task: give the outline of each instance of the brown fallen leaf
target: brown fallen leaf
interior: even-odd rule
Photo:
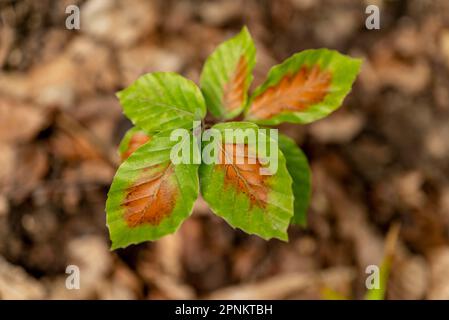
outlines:
[[[424,259],[420,256],[407,254],[407,256],[396,258],[391,270],[391,275],[388,282],[388,299],[397,300],[412,300],[423,299],[426,293],[429,283],[429,274],[428,265]]]
[[[115,89],[119,79],[112,53],[107,47],[86,37],[78,36],[72,40],[62,53],[55,58],[45,63],[36,65],[28,73],[12,72],[4,72],[0,74],[0,91],[17,98],[29,99],[43,105],[56,105],[68,108],[72,106],[78,97],[84,97],[101,90],[111,91]]]
[[[337,221],[337,227],[341,236],[353,243],[357,263],[361,270],[365,270],[367,265],[376,264],[382,261],[383,253],[383,240],[380,233],[370,224],[363,204],[357,201],[346,194],[341,186],[326,171],[322,166],[316,163],[312,167],[314,184],[318,190],[323,190],[329,205],[335,213]]]
[[[145,264],[141,264],[138,270],[139,274],[143,277],[146,282],[150,284],[154,287],[160,292],[156,295],[150,291],[149,299],[153,298],[176,299],[195,299],[196,295],[194,291],[191,287],[184,283],[176,279],[171,276],[165,274],[159,270],[150,265],[146,263]]]
[[[0,255],[0,299],[6,300],[10,299],[14,300],[29,299],[43,299],[46,295],[45,289],[40,282],[35,279],[26,273],[21,267],[13,265],[8,262]]]
[[[18,143],[30,141],[40,130],[44,128],[48,120],[47,111],[37,106],[4,97],[0,97],[0,142]]]
[[[221,1],[208,2],[204,2],[198,9],[198,13],[205,23],[214,26],[220,26],[241,14],[242,6],[243,4],[241,0],[233,1],[225,1],[221,0]]]
[[[421,58],[408,62],[403,61],[397,57],[391,49],[380,47],[372,53],[372,58],[366,59],[362,67],[360,75],[360,82],[366,91],[375,93],[386,87],[392,87],[397,89],[406,94],[416,94],[422,92],[430,82],[431,78],[431,70],[427,60]]]
[[[74,265],[78,267],[80,272],[80,290],[67,290],[65,283],[66,279],[66,275],[59,277],[48,279],[49,295],[49,299],[92,299],[98,296],[98,292],[106,286],[105,282],[107,279],[112,267],[112,257],[105,240],[101,237],[90,235],[73,239],[68,242],[66,250],[68,256],[67,265]]]
[[[337,280],[351,282],[355,276],[354,270],[342,267],[325,270],[313,273],[289,273],[278,275],[272,277],[255,283],[238,285],[223,288],[211,293],[203,298],[217,300],[236,300],[240,299],[249,300],[282,299],[311,287],[318,288]]]
[[[310,125],[309,130],[310,134],[320,142],[325,143],[346,143],[352,140],[362,129],[365,123],[365,119],[362,115],[353,113],[344,113],[336,112],[335,114],[330,116],[326,121],[319,121]]]
[[[427,299],[434,300],[449,300],[449,246],[444,246],[439,248],[434,249],[430,254],[429,263],[430,261],[430,283],[427,295]]]
[[[86,33],[92,37],[104,40],[118,46],[130,46],[140,39],[149,34],[155,29],[158,19],[154,2],[142,0],[121,0],[113,1],[89,0],[81,7],[81,19],[83,23],[81,31]]]
[[[15,166],[16,170],[14,174],[14,182],[10,185],[10,189],[8,191],[8,195],[14,202],[19,203],[33,191],[35,190],[42,181],[49,169],[49,165],[48,156],[43,147],[38,145],[30,145],[32,146],[22,147],[18,150]]]
[[[16,157],[17,150],[12,145],[0,143],[0,193],[5,195],[9,191],[14,180],[14,170],[16,163]]]
[[[140,76],[146,73],[159,71],[170,72],[180,72],[185,63],[185,57],[183,56],[175,50],[171,50],[154,45],[152,42],[144,42],[144,43],[128,48],[119,51],[118,54],[119,63],[122,76],[121,83],[122,86],[127,86],[134,81]]]

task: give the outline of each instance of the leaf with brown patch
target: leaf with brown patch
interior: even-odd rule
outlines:
[[[119,146],[119,151],[122,163],[124,161],[135,151],[142,145],[149,141],[150,141],[150,136],[142,130],[136,127],[133,127],[125,134],[123,139]]]
[[[222,43],[208,58],[203,68],[200,81],[201,89],[205,98],[208,110],[217,118],[226,119],[230,119],[236,116],[242,112],[247,102],[247,92],[252,79],[252,71],[255,64],[255,46],[248,31],[245,26],[240,33],[234,37]]]
[[[223,105],[225,109],[230,112],[237,109],[243,105],[245,101],[246,97],[246,80],[248,73],[248,65],[246,59],[243,54],[240,58],[236,68],[230,80],[224,85],[223,98]]]
[[[332,75],[328,72],[324,72],[316,65],[310,68],[303,66],[296,74],[284,76],[278,84],[269,88],[264,92],[255,98],[251,105],[248,113],[250,117],[254,117],[260,119],[268,119],[275,115],[288,111],[294,112],[303,110],[312,105],[322,101],[329,91]]]
[[[281,64],[276,66],[271,69],[265,82],[257,88],[251,98],[244,119],[266,125],[274,125],[283,122],[308,123],[324,117],[340,106],[345,96],[349,93],[360,66],[360,60],[351,58],[334,51],[325,49],[307,50],[294,55]]]
[[[206,162],[200,166],[200,178],[202,196],[216,214],[224,218],[231,226],[239,228],[250,234],[256,234],[265,239],[274,238],[286,240],[287,236],[286,230],[293,215],[293,206],[292,181],[286,167],[285,159],[277,147],[276,141],[272,140],[265,131],[260,129],[254,124],[246,122],[228,122],[215,125],[212,129],[220,132],[221,139],[215,139],[204,143],[203,150],[212,150],[214,161]],[[243,133],[254,130],[255,142],[249,139],[226,141],[225,129],[241,129]],[[268,158],[259,148],[259,139],[267,140],[272,148]]]
[[[198,195],[198,165],[190,164],[173,164],[170,159],[170,152],[175,145],[189,143],[192,148],[193,139],[185,139],[180,142],[170,141],[170,132],[164,132],[151,137],[149,141],[139,146],[120,166],[115,176],[108,194],[106,206],[108,225],[113,248],[125,247],[130,244],[137,243],[148,240],[155,240],[176,230],[185,218],[190,215],[194,202]],[[131,141],[137,132],[132,132],[126,145],[132,145]],[[138,138],[134,145],[140,144],[142,135]]]
[[[267,201],[268,189],[266,182],[267,175],[261,175],[262,166],[254,153],[248,149],[248,145],[242,144],[226,143],[222,145],[218,163],[222,166],[225,173],[225,185],[230,185],[232,186],[249,197],[251,205],[256,205],[264,209]]]
[[[147,223],[151,225],[158,225],[162,219],[168,216],[172,211],[176,201],[177,192],[176,187],[170,180],[173,173],[173,167],[170,163],[162,166],[157,166],[143,170],[142,177],[138,179],[135,183],[126,190],[126,196],[121,205],[127,209],[124,217],[129,227],[135,227]]]

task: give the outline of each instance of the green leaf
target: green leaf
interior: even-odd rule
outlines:
[[[194,120],[201,120],[206,115],[206,109],[204,99],[198,87],[191,81],[175,73],[167,72],[157,72],[148,74],[142,76],[127,88],[117,93],[124,110],[125,115],[138,127],[149,133],[161,132],[172,129],[183,128],[192,129]]]
[[[329,287],[323,287],[320,291],[322,299],[327,300],[350,300],[346,296],[340,293]]]
[[[133,127],[126,132],[122,140],[119,145],[118,150],[119,154],[121,158],[122,162],[127,159],[130,155],[142,145],[149,141],[151,137],[146,132],[137,127]]]
[[[222,217],[232,226],[251,234],[255,234],[265,239],[276,238],[283,240],[288,240],[287,229],[293,214],[293,205],[292,180],[287,170],[284,156],[279,150],[275,141],[263,129],[259,129],[257,125],[245,122],[229,122],[215,125],[210,132],[217,132],[206,142],[203,135],[203,163],[200,167],[200,175],[201,191],[205,200],[216,214]],[[250,139],[226,138],[226,129],[240,129],[240,137],[253,133],[256,139]],[[258,142],[262,145],[270,145],[273,149],[264,156]],[[207,163],[205,157],[210,149],[216,151],[211,151],[213,162]],[[239,163],[237,159],[244,151],[243,164]],[[265,175],[262,169],[267,171],[272,175]],[[228,159],[230,163],[224,163],[223,159]],[[274,166],[277,160],[277,170]],[[265,162],[269,158],[272,162]]]
[[[245,120],[251,121],[265,125],[275,125],[282,122],[303,123],[309,123],[322,118],[329,114],[341,105],[345,97],[350,91],[353,83],[360,69],[361,61],[341,54],[336,51],[325,49],[317,49],[315,50],[307,50],[296,54],[286,60],[281,64],[273,67],[270,71],[265,82],[256,89],[250,100],[246,113]]]
[[[294,201],[294,215],[291,222],[305,227],[307,223],[307,213],[311,192],[311,174],[307,159],[305,155],[292,139],[284,135],[279,135],[279,147],[283,154],[286,160],[287,169],[291,176],[293,181],[292,187],[295,200]]]
[[[192,210],[194,202],[198,195],[198,165],[190,164],[175,164],[171,161],[170,154],[173,147],[177,145],[183,147],[187,145],[191,151],[194,139],[183,139],[179,142],[170,140],[169,132],[164,132],[152,137],[150,141],[139,147],[119,168],[115,176],[108,194],[108,198],[106,203],[107,219],[113,249],[148,240],[155,240],[165,235],[175,232],[185,218],[189,216]],[[190,133],[186,134],[191,137]]]
[[[218,46],[216,50],[210,55],[205,64],[201,75],[200,82],[201,89],[203,93],[209,110],[215,117],[223,119],[230,119],[241,113],[247,102],[247,91],[253,78],[252,71],[255,64],[255,47],[252,39],[246,27],[244,27],[239,34]]]

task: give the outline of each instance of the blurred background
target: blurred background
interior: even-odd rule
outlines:
[[[401,226],[387,293],[388,299],[449,299],[449,2],[445,0],[370,0],[275,0],[185,1],[163,0],[40,0],[0,1],[0,299],[73,299],[184,299],[205,298],[324,299],[326,291],[332,290],[353,299],[362,298],[365,292],[366,266],[382,262],[385,239],[391,225],[397,223]],[[262,82],[269,68],[296,52],[310,48],[328,47],[364,59],[362,72],[342,108],[327,118],[310,125],[282,125],[281,130],[294,138],[310,159],[313,175],[313,191],[306,229],[294,226],[289,229],[290,242],[266,241],[234,229],[210,213],[203,201],[198,201],[193,214],[176,233],[153,243],[146,243],[111,252],[104,210],[107,191],[119,162],[116,148],[123,134],[131,125],[122,114],[114,92],[128,85],[140,75],[151,71],[176,71],[197,82],[205,59],[219,43],[238,32],[246,24],[256,41],[257,57],[254,86]],[[81,30],[67,30],[65,8],[71,4],[79,6],[81,14]],[[81,290],[68,290],[65,286],[67,264],[80,266]],[[370,3],[380,7],[380,30],[367,30],[365,9]]]

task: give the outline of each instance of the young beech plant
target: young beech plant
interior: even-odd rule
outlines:
[[[255,63],[255,45],[245,26],[239,34],[218,46],[205,63],[200,80],[200,89],[192,82],[175,73],[159,72],[144,75],[128,87],[117,94],[125,114],[135,126],[126,133],[119,147],[119,151],[123,161],[116,174],[109,191],[106,205],[107,219],[113,249],[149,240],[154,240],[176,231],[183,221],[190,215],[201,185],[201,194],[214,213],[222,217],[232,226],[265,239],[276,238],[286,241],[289,223],[305,225],[307,208],[310,194],[310,172],[306,157],[291,138],[279,134],[275,150],[270,152],[277,158],[276,171],[269,175],[260,172],[267,165],[265,160],[253,157],[254,143],[250,144],[249,139],[218,140],[212,139],[198,143],[198,122],[203,123],[207,110],[219,121],[211,127],[221,136],[228,129],[250,129],[258,132],[257,139],[272,142],[272,138],[262,132],[264,128],[286,122],[305,124],[321,119],[339,107],[350,90],[359,70],[361,61],[328,49],[308,50],[295,54],[270,70],[265,81],[249,96],[248,91],[253,78],[252,73]],[[213,163],[203,161],[175,162],[171,159],[172,149],[181,144],[189,144],[187,150],[206,149],[212,140],[218,145],[217,159],[230,159]],[[186,129],[190,138],[179,141],[171,140],[171,132],[177,129]],[[229,149],[237,148],[244,151],[246,163],[235,161],[234,153],[228,154]],[[243,121],[228,121],[237,117]]]

